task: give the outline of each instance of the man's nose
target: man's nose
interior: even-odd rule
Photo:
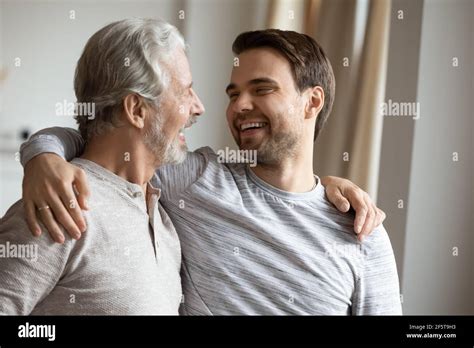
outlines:
[[[253,108],[251,97],[247,95],[249,94],[243,93],[241,93],[234,102],[232,106],[232,109],[234,113],[245,113],[251,111]]]
[[[202,115],[205,111],[205,110],[204,106],[199,98],[195,92],[193,91],[194,96],[194,100],[191,111],[193,116],[198,116]]]

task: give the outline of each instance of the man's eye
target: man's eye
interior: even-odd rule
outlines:
[[[257,94],[261,95],[269,93],[274,89],[271,88],[260,88],[256,90]]]
[[[231,100],[236,98],[237,96],[238,98],[238,93],[232,93],[230,94],[229,95],[229,99],[231,99]]]

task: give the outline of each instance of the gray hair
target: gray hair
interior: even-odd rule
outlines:
[[[143,98],[149,105],[158,107],[161,93],[168,86],[169,76],[163,64],[172,60],[171,54],[176,46],[186,48],[184,40],[176,27],[162,20],[134,18],[118,21],[110,24],[99,30],[89,39],[77,64],[74,81],[75,92],[78,103],[94,103],[95,113],[93,118],[79,115],[75,117],[82,137],[87,141],[93,136],[99,135],[111,129],[120,125],[119,119],[123,98],[130,93],[135,93]]]

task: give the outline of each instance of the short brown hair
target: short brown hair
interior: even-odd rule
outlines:
[[[297,89],[301,92],[308,88],[318,86],[322,87],[325,97],[325,103],[320,113],[317,118],[315,129],[314,139],[315,141],[324,125],[330,113],[334,101],[335,91],[335,80],[332,67],[321,46],[310,36],[292,31],[285,31],[277,29],[262,30],[245,32],[237,36],[232,46],[233,53],[238,55],[247,50],[256,48],[267,47],[275,49],[285,57],[290,64]]]

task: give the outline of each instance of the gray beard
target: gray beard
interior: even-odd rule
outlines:
[[[178,138],[174,139],[170,142],[167,142],[163,135],[162,128],[161,115],[157,115],[149,131],[145,135],[144,142],[147,147],[153,154],[155,156],[156,162],[162,165],[169,164],[178,164],[183,162],[186,157],[187,149],[186,145],[181,145]]]

